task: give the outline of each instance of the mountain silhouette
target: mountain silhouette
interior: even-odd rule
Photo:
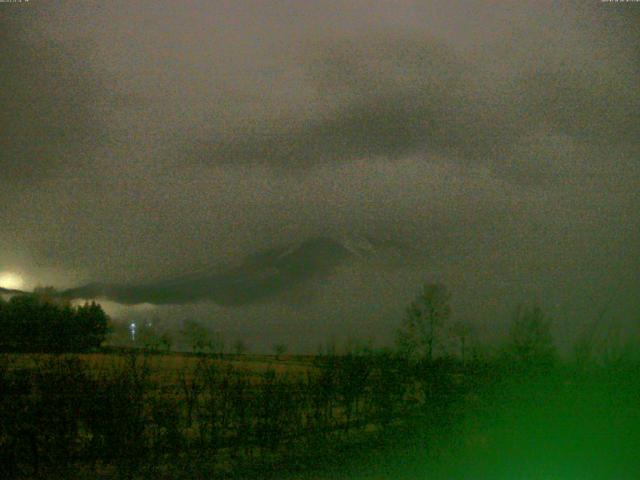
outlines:
[[[71,299],[104,299],[128,305],[147,303],[159,305],[184,304],[207,300],[223,305],[234,306],[254,303],[274,297],[280,293],[298,286],[315,277],[327,276],[339,265],[351,258],[363,257],[375,253],[375,248],[371,242],[362,238],[353,238],[338,240],[325,237],[315,237],[301,242],[259,252],[248,256],[236,267],[224,269],[209,269],[195,273],[148,283],[127,285],[123,284],[93,283],[59,292],[60,297]]]

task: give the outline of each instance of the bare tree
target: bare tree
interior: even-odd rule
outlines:
[[[516,362],[529,364],[533,363],[537,364],[554,362],[556,356],[556,352],[551,333],[551,320],[547,317],[539,306],[527,307],[521,305],[517,308],[512,321],[509,333],[509,338],[508,351],[512,356]]]
[[[181,332],[181,336],[194,353],[222,355],[224,350],[224,338],[220,332],[213,332],[195,321],[191,320],[185,320]]]
[[[441,284],[426,284],[420,293],[408,308],[402,323],[397,333],[398,335],[397,342],[400,350],[406,357],[421,357],[432,360],[443,327],[451,315],[451,309],[449,303],[450,295],[446,287]]]
[[[276,360],[279,360],[282,355],[287,352],[287,347],[285,344],[279,343],[275,345],[274,345],[273,349],[276,356]]]
[[[165,350],[168,354],[170,352],[173,344],[173,339],[170,333],[165,331],[161,335],[159,339],[160,344]]]
[[[458,321],[451,326],[450,333],[455,342],[456,347],[463,363],[466,361],[471,339],[474,333],[472,326],[468,322]]]
[[[236,355],[242,355],[246,353],[247,352],[247,348],[244,342],[240,339],[238,339],[234,344],[234,351]]]

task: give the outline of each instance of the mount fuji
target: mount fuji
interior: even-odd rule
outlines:
[[[303,284],[314,278],[327,277],[339,266],[351,260],[362,260],[375,254],[378,250],[374,243],[364,237],[353,237],[337,239],[327,237],[313,237],[303,241],[261,251],[246,257],[236,267],[210,268],[184,275],[147,283],[135,284],[92,283],[58,292],[61,297],[69,299],[104,299],[127,305],[147,303],[159,305],[183,304],[209,300],[221,305],[236,306],[267,300]]]

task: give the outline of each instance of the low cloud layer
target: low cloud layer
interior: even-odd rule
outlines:
[[[499,330],[498,321],[518,301],[537,298],[562,319],[559,329],[571,333],[595,307],[615,297],[616,316],[631,324],[637,311],[639,223],[640,61],[635,10],[624,4],[556,5],[551,2],[509,2],[498,7],[488,2],[428,2],[340,2],[328,5],[293,2],[204,3],[194,2],[27,3],[2,5],[2,62],[0,180],[0,271],[17,271],[31,284],[53,284],[63,289],[88,283],[153,285],[214,266],[235,265],[254,253],[312,238],[367,237],[390,247],[370,262],[351,262],[304,286],[311,292],[303,302],[232,308],[206,304],[160,308],[155,314],[176,318],[193,315],[212,325],[272,342],[284,331],[309,331],[310,339],[291,338],[304,349],[339,331],[366,329],[382,343],[422,281],[436,279],[449,283],[459,316],[478,316],[488,330]],[[117,315],[137,314],[121,308]]]

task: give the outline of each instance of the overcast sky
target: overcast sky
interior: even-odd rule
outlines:
[[[0,3],[0,271],[22,274],[27,286],[51,284],[61,289],[91,281],[146,282],[236,261],[261,249],[317,236],[366,236],[385,245],[374,257],[343,264],[328,278],[310,285],[304,302],[283,300],[247,307],[221,307],[212,303],[160,308],[108,306],[115,318],[136,315],[200,319],[232,340],[242,336],[256,350],[282,340],[294,350],[310,350],[331,336],[389,342],[405,306],[425,281],[442,281],[450,287],[456,317],[477,323],[490,336],[503,330],[503,318],[521,300],[538,300],[554,315],[560,336],[571,336],[609,300],[615,299],[610,321],[637,326],[640,307],[640,5],[598,2],[494,1],[118,1]]]

